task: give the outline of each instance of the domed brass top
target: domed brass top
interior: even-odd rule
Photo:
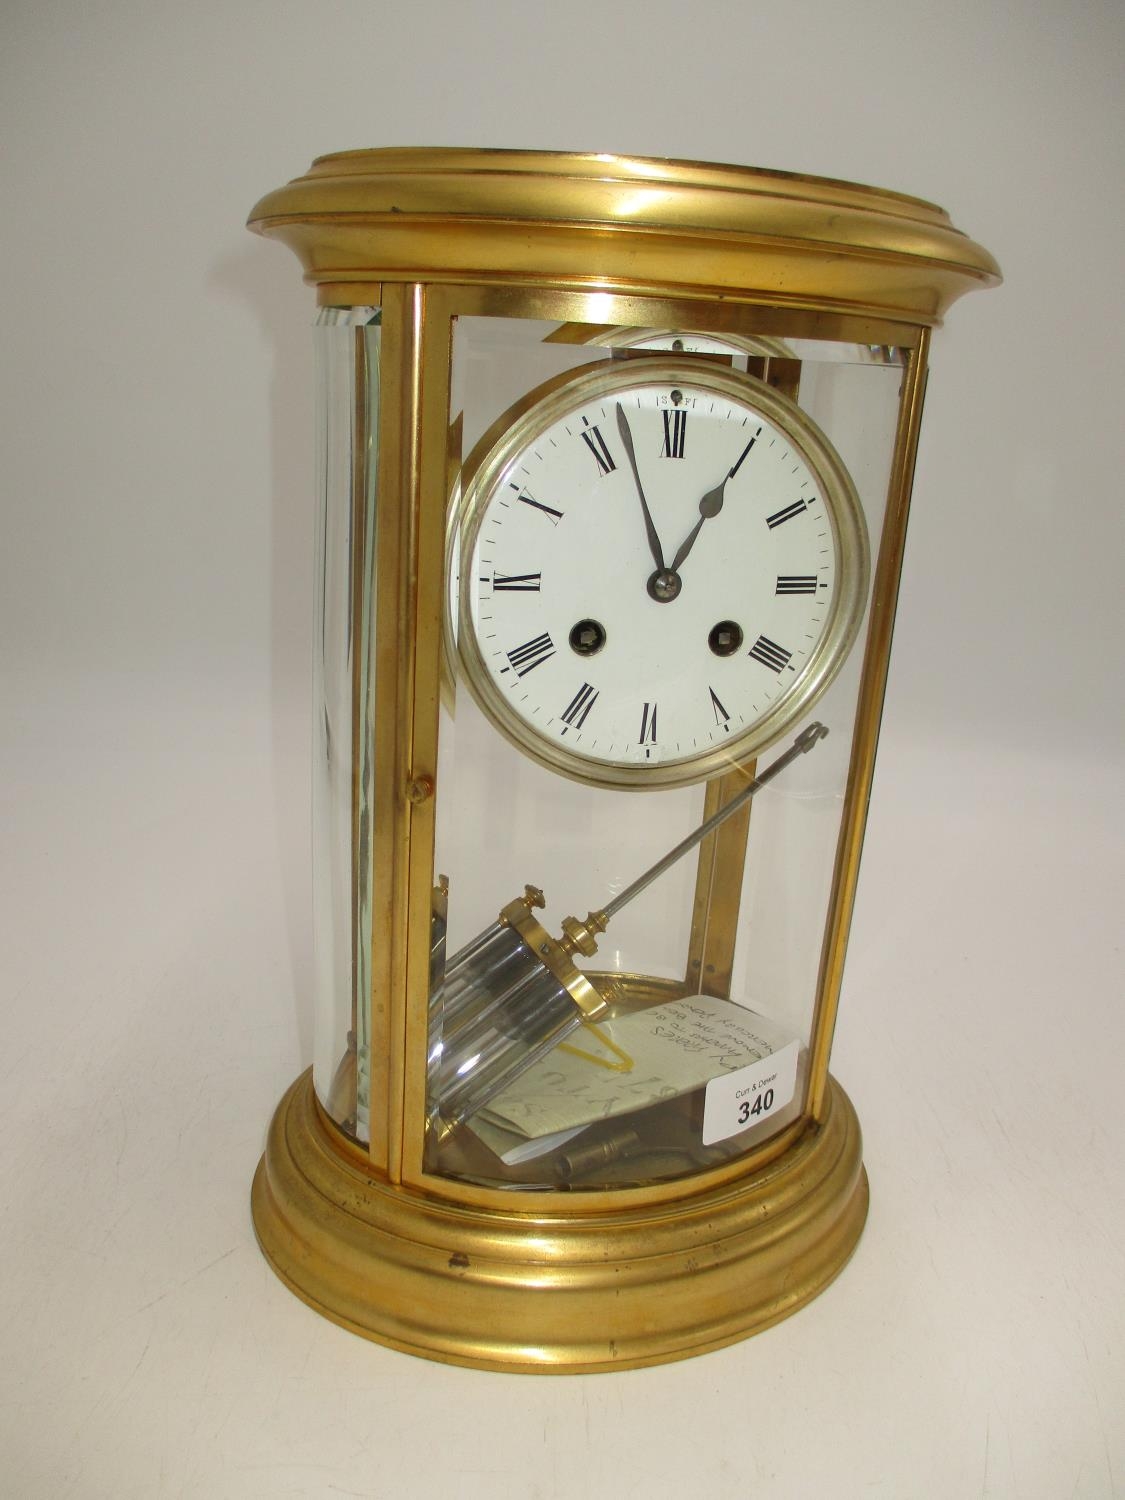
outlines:
[[[958,295],[999,281],[999,268],[989,253],[953,227],[945,211],[918,198],[829,179],[742,167],[597,154],[434,148],[396,148],[338,153],[316,159],[308,173],[263,198],[250,213],[250,227],[293,248],[324,303],[363,302],[359,287],[389,281],[508,283],[576,290],[730,299],[875,315],[923,325],[935,325]]]

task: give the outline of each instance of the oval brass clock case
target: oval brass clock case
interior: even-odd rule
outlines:
[[[597,363],[549,381],[514,406],[487,433],[465,465],[460,503],[451,508],[447,632],[456,617],[454,657],[476,702],[500,733],[540,765],[589,785],[608,788],[652,789],[691,784],[711,777],[760,753],[807,713],[831,684],[854,642],[865,608],[869,569],[867,530],[860,501],[844,464],[823,432],[791,401],[757,379],[702,358],[648,354]],[[812,478],[831,530],[834,564],[832,593],[824,623],[791,681],[751,721],[718,742],[649,762],[604,758],[542,732],[512,706],[486,664],[472,610],[472,590],[459,582],[471,578],[476,541],[503,484],[510,484],[522,458],[559,422],[593,402],[664,384],[722,398],[763,419],[789,444]],[[684,514],[685,529],[703,508]],[[635,520],[641,533],[640,507]]]

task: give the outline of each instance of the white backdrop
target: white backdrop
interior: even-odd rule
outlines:
[[[1125,1493],[1125,1228],[1121,1123],[1122,635],[1125,162],[1125,10],[1111,0],[931,6],[912,0],[795,0],[786,6],[573,0],[568,6],[415,0],[415,4],[9,0],[0,17],[0,230],[5,291],[0,449],[0,1202],[0,1493],[14,1497],[473,1496],[1108,1496]],[[307,770],[312,471],[310,294],[288,254],[242,230],[252,202],[327,150],[397,143],[545,147],[725,160],[866,181],[936,200],[1002,263],[1006,286],[957,304],[935,346],[885,730],[834,1065],[864,1124],[873,1213],[853,1264],[816,1305],[747,1344],[676,1367],[555,1382],[457,1372],[370,1346],[317,1319],[279,1286],[254,1248],[246,1194],[273,1103],[310,1056]]]

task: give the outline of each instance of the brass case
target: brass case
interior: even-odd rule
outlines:
[[[772,1164],[749,1179],[682,1196],[659,1213],[624,1207],[587,1220],[567,1215],[562,1195],[538,1214],[446,1203],[403,1192],[371,1172],[360,1154],[342,1154],[338,1133],[322,1118],[308,1073],[296,1081],[279,1105],[252,1192],[254,1218],[262,1248],[280,1278],[315,1310],[346,1328],[400,1350],[455,1364],[516,1373],[593,1373],[642,1366],[707,1352],[746,1337],[794,1312],[823,1290],[847,1262],[862,1229],[869,1201],[856,1118],[848,1099],[834,1083],[823,1123]]]
[[[358,1147],[326,1118],[306,1073],[280,1102],[253,1189],[254,1226],[270,1264],[299,1297],[336,1322],[395,1348],[455,1363],[511,1371],[595,1371],[649,1364],[718,1348],[779,1320],[822,1290],[850,1257],[869,1202],[855,1112],[827,1071],[876,752],[924,390],[929,333],[958,295],[999,281],[997,264],[931,203],[871,188],[776,172],[590,154],[398,149],[332,154],[254,207],[249,227],[292,248],[323,305],[382,307],[378,477],[380,528],[374,653],[376,762],[370,1038],[373,1093],[370,1148]],[[574,328],[685,328],[746,341],[831,338],[906,350],[888,504],[873,577],[855,728],[822,948],[801,1116],[751,1153],[688,1177],[595,1192],[511,1192],[425,1172],[425,1073],[439,705],[443,684],[451,321],[466,314],[541,318]],[[711,895],[745,859],[745,818],[701,848],[687,984],[722,995],[729,980],[734,915]],[[745,767],[708,787],[709,811],[734,796]]]

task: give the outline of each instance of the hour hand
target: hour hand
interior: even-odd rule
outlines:
[[[646,499],[637,464],[632,436],[628,421],[621,404],[617,402],[616,417],[619,433],[628,458],[640,500],[649,547],[657,570],[661,573],[666,571],[660,542]]]

